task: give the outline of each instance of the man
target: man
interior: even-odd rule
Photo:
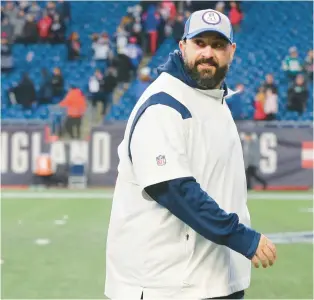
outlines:
[[[74,85],[72,85],[69,90],[65,97],[58,105],[66,109],[67,116],[64,124],[64,128],[62,128],[59,134],[60,136],[64,133],[64,129],[66,130],[72,139],[81,139],[81,134],[82,120],[87,108],[86,99],[84,94],[79,88]],[[76,130],[76,134],[74,134],[74,129]]]
[[[278,94],[278,89],[275,83],[274,84],[274,79],[273,75],[269,73],[269,74],[266,75],[266,79],[264,83],[263,84],[264,90],[271,89],[273,94]]]
[[[264,267],[272,265],[276,258],[276,248],[267,237],[249,228],[250,218],[246,203],[247,197],[245,174],[241,144],[235,124],[224,99],[233,94],[226,86],[224,80],[236,48],[233,42],[231,24],[226,16],[213,10],[195,11],[187,21],[183,37],[179,44],[180,50],[171,54],[166,64],[159,68],[159,76],[146,90],[137,103],[129,119],[124,138],[118,150],[120,160],[108,234],[107,245],[105,294],[112,299],[202,299],[219,297],[243,299],[245,290],[250,284],[251,260],[257,268],[261,262]]]
[[[303,114],[306,109],[307,104],[309,97],[309,90],[306,83],[305,78],[303,74],[298,74],[300,75],[297,75],[295,80],[293,84],[289,87],[287,94],[287,106],[288,110],[298,112],[299,116]]]
[[[252,189],[252,179],[256,178],[255,179],[262,184],[264,190],[265,189],[267,188],[267,183],[258,173],[258,168],[260,157],[260,153],[258,140],[255,133],[248,133],[244,135],[243,148],[243,153],[245,165],[247,184],[247,189],[250,190]]]
[[[282,64],[282,68],[283,70],[286,74],[290,82],[295,79],[298,74],[301,73],[302,69],[302,65],[300,60],[297,48],[294,46],[289,48],[289,55],[283,60]]]

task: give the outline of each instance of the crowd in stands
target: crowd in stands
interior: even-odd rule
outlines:
[[[57,2],[51,1],[47,2],[45,9],[41,8],[36,1],[21,1],[17,2],[9,1],[3,6],[1,6],[1,16],[2,38],[6,38],[10,44],[15,43],[31,44],[40,42],[41,43],[49,42],[50,43],[65,43],[66,28],[66,24],[70,19],[70,4],[66,1],[61,0]]]
[[[18,85],[9,87],[8,92],[11,105],[19,104],[26,109],[46,104],[56,104],[60,106],[67,107],[68,117],[64,128],[71,136],[75,136],[72,128],[77,127],[79,136],[82,117],[86,111],[86,100],[90,100],[91,105],[95,108],[98,102],[102,103],[102,115],[105,115],[113,101],[113,96],[116,89],[125,89],[125,84],[136,79],[136,97],[139,98],[141,94],[153,79],[151,71],[148,67],[141,67],[142,57],[153,56],[160,45],[167,39],[171,37],[177,42],[181,39],[184,29],[184,24],[192,12],[199,9],[213,8],[229,16],[235,33],[241,32],[241,24],[245,17],[245,13],[241,9],[241,2],[229,1],[212,2],[190,1],[145,1],[129,6],[126,14],[122,19],[114,34],[103,31],[93,33],[90,37],[91,56],[82,53],[82,43],[78,32],[71,30],[71,2],[61,0],[56,2],[51,1],[38,3],[34,1],[7,1],[1,8],[1,71],[6,74],[19,67],[15,65],[12,48],[14,44],[64,44],[67,49],[67,61],[93,60],[102,63],[102,67],[98,68],[90,78],[88,84],[88,94],[84,95],[80,86],[73,85],[66,91],[66,80],[62,73],[62,69],[55,67],[51,70],[43,68],[41,74],[41,83],[38,91],[27,72],[24,72]],[[290,47],[288,56],[282,61],[282,70],[286,75],[289,86],[287,93],[287,110],[297,111],[300,115],[304,112],[309,96],[309,86],[313,79],[313,50],[309,51],[304,62],[299,57],[297,47]],[[254,120],[274,120],[278,111],[278,92],[277,81],[272,74],[268,74],[257,92],[254,102],[255,111]],[[243,85],[237,85],[239,92],[234,99],[228,102],[235,119],[245,119],[238,106],[233,105],[246,89]],[[77,111],[73,113],[71,97],[80,95],[82,101]],[[28,53],[27,59],[32,60],[32,53]]]
[[[288,89],[286,93],[287,103],[286,109],[289,111],[295,111],[301,116],[305,111],[307,102],[310,96],[309,89],[309,85],[312,85],[313,79],[313,50],[309,50],[304,62],[299,58],[297,48],[293,46],[289,50],[289,54],[282,62],[282,70],[285,74],[288,85]],[[278,87],[272,74],[267,74],[265,81],[260,87],[255,99],[255,109],[254,120],[275,120],[278,112]]]

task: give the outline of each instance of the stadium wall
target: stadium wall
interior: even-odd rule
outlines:
[[[32,176],[35,159],[40,153],[51,153],[53,164],[68,164],[79,160],[85,163],[87,167],[88,185],[97,187],[106,186],[113,186],[116,180],[118,163],[117,148],[123,137],[125,126],[124,121],[93,128],[88,141],[63,141],[47,142],[45,127],[41,125],[26,126],[22,125],[2,125],[1,140],[1,187],[11,186],[27,186],[32,184]],[[276,124],[263,122],[259,123],[247,121],[237,122],[240,138],[246,132],[255,132],[259,139],[260,151],[261,155],[259,165],[260,173],[269,181],[269,189],[308,189],[313,188],[313,126],[298,126],[280,123]]]

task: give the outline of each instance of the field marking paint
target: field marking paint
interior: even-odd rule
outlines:
[[[74,191],[62,192],[55,192],[47,190],[43,192],[24,191],[22,192],[11,191],[5,191],[1,192],[1,198],[6,199],[98,199],[111,200],[113,196],[113,192],[95,192],[91,191],[82,193]],[[254,192],[248,194],[248,199],[251,200],[313,200],[313,195],[310,193],[272,193]]]
[[[113,195],[112,193],[89,193],[91,194],[85,193],[72,192],[64,193],[55,193],[47,191],[42,193],[30,192],[19,193],[17,192],[2,192],[1,194],[1,198],[8,199],[110,199],[114,196]]]
[[[248,199],[251,200],[313,200],[313,194],[309,193],[248,193]]]
[[[57,225],[64,225],[68,222],[66,220],[62,219],[60,220],[54,220],[54,224]]]
[[[33,242],[36,242],[34,243],[40,246],[44,246],[50,244],[51,242],[51,240],[42,238],[38,238],[40,239],[37,239]]]
[[[313,237],[314,232],[312,231],[307,231],[303,232],[284,232],[267,234],[264,235],[271,239],[271,241],[275,243],[276,244],[283,244],[302,243],[313,243]]]
[[[311,208],[302,208],[298,211],[305,213],[314,213],[313,207]]]
[[[5,262],[4,261],[3,259],[0,259],[0,263],[1,265]]]
[[[66,224],[68,219],[68,215],[65,215],[61,218],[63,219],[54,220],[54,224],[57,225],[64,225]]]

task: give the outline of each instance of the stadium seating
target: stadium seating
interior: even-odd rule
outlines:
[[[34,83],[38,92],[41,78],[40,72],[42,68],[47,68],[51,70],[55,67],[60,67],[65,79],[65,88],[67,91],[71,84],[76,84],[86,95],[88,90],[88,82],[89,78],[94,72],[96,68],[100,68],[105,71],[106,65],[92,60],[91,40],[90,37],[92,33],[96,33],[107,32],[111,38],[112,38],[122,18],[127,13],[127,7],[135,5],[137,2],[111,2],[85,1],[83,2],[71,2],[71,11],[72,19],[67,28],[67,35],[75,31],[79,34],[82,46],[82,60],[78,61],[67,61],[67,50],[65,45],[56,45],[42,44],[26,46],[19,44],[13,46],[13,53],[15,65],[14,71],[7,75],[3,74],[1,80],[1,115],[2,119],[39,119],[54,122],[60,118],[61,111],[52,110],[49,106],[45,105],[38,108],[35,105],[33,109],[24,112],[19,105],[8,107],[8,89],[13,86],[17,85],[23,71],[29,72],[30,76]],[[38,2],[41,6],[45,6],[45,2]],[[27,60],[30,56],[34,56],[31,60]]]
[[[313,44],[312,29],[313,7],[311,2],[253,2],[243,2],[242,5],[245,17],[241,27],[241,31],[235,35],[238,50],[227,79],[227,83],[231,88],[235,88],[236,84],[241,83],[245,85],[245,91],[243,95],[245,105],[243,108],[247,119],[252,119],[254,111],[253,106],[254,97],[259,87],[264,80],[267,73],[273,73],[279,88],[279,109],[278,120],[313,120],[313,92],[312,85],[310,85],[310,98],[307,104],[307,110],[300,118],[296,112],[291,112],[286,110],[286,96],[288,85],[285,75],[281,69],[281,62],[288,53],[288,49],[292,46],[297,46],[300,58],[304,61],[307,51],[311,49]],[[122,120],[127,119],[137,99],[132,98],[134,82],[119,103],[114,106],[106,118],[106,120],[110,120],[117,119]],[[165,41],[158,51],[152,59],[149,65],[154,69],[166,60],[169,52],[177,48],[173,40],[170,39]],[[152,74],[156,74],[155,69]]]
[[[130,85],[128,89],[121,98],[119,102],[111,107],[110,113],[105,117],[105,121],[122,120],[126,120],[131,112],[137,100],[134,94],[135,92],[134,88],[137,80],[134,80]],[[168,57],[169,52],[170,52],[177,46],[172,38],[169,38],[160,46],[155,55],[152,59],[147,65],[152,71],[152,77],[156,77],[157,75],[156,69],[160,64],[164,63],[165,57]]]
[[[243,95],[245,106],[245,114],[248,119],[252,118],[254,110],[252,104],[256,91],[267,73],[273,73],[279,88],[279,109],[278,120],[313,120],[312,84],[310,87],[311,95],[307,105],[307,111],[300,118],[296,113],[286,111],[286,100],[287,82],[285,76],[281,70],[281,62],[287,54],[289,46],[297,46],[302,61],[313,43],[312,30],[313,7],[311,2],[243,2],[242,6],[245,16],[240,32],[235,35],[238,50],[229,74],[227,81],[230,87],[234,88],[236,84],[241,83],[245,84],[245,91]],[[71,3],[72,22],[68,25],[68,33],[78,31],[82,44],[83,60],[72,62],[67,61],[67,51],[65,45],[33,45],[29,46],[19,45],[14,45],[13,50],[16,69],[8,75],[3,75],[1,79],[1,118],[6,119],[28,119],[49,120],[56,123],[61,117],[62,111],[53,110],[47,106],[37,107],[25,112],[18,106],[8,107],[7,89],[18,83],[22,71],[28,71],[38,91],[41,79],[40,71],[44,66],[50,70],[55,67],[60,67],[64,75],[66,88],[75,83],[86,94],[88,90],[88,79],[96,68],[107,68],[103,63],[97,63],[91,59],[92,55],[90,35],[95,32],[101,32],[105,31],[112,37],[121,19],[126,13],[128,6],[134,6],[136,2],[113,2],[84,1]],[[105,120],[126,120],[137,100],[133,97],[135,82],[133,82],[118,103],[111,108]],[[169,52],[176,48],[174,41],[170,38],[163,43],[149,64],[153,71],[153,76],[156,76],[156,67],[165,61]],[[33,59],[28,61],[29,54],[33,52]],[[46,5],[43,1],[39,5]]]

